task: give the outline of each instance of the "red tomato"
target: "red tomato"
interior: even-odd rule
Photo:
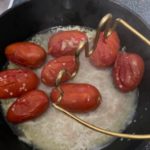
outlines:
[[[5,52],[6,55],[9,60],[14,63],[20,65],[28,67],[35,68],[41,66],[41,65],[44,61],[46,57],[46,53],[44,49],[40,46],[36,44],[29,42],[16,42],[18,43],[14,43],[6,47]]]
[[[104,33],[102,32],[101,31],[100,36],[97,47],[96,48],[92,55],[90,57],[91,63],[95,66],[100,68],[103,67],[108,67],[114,64],[116,58],[119,50],[120,48],[120,41],[117,33],[116,32],[112,32],[112,34],[106,39],[104,39]]]
[[[28,91],[32,90],[38,87],[39,80],[35,73],[30,70],[24,69],[11,69],[9,70],[8,70],[0,72],[0,98],[4,98],[5,99],[15,97],[17,97],[27,92]]]
[[[114,82],[117,88],[119,88],[121,91],[126,92],[133,90],[139,85],[142,79],[144,72],[144,62],[142,58],[138,55],[133,53],[121,52],[120,52],[117,57],[113,70],[113,76]]]
[[[85,33],[84,32],[76,31],[78,30],[74,30],[70,31],[65,31],[59,32],[55,34],[51,37],[50,37],[48,45],[48,53],[55,57],[59,57],[65,55],[74,55],[76,50],[78,47],[80,42],[83,41],[87,40],[87,37]]]
[[[55,85],[55,82],[58,74],[61,69],[64,69],[68,70],[69,73],[72,74],[77,70],[77,64],[75,60],[75,57],[73,56],[62,56],[53,60],[50,60],[44,67],[42,71],[41,76],[42,82],[46,84],[47,85],[51,86]],[[62,81],[66,81],[70,79],[71,78],[67,75],[63,75],[65,76],[62,79]]]
[[[39,90],[32,90],[34,91],[27,92],[27,93],[23,95],[19,98],[12,104],[8,110],[7,115],[7,119],[9,122],[16,123],[21,123],[28,120],[35,118],[39,116],[44,112],[45,112],[49,105],[49,101],[47,96],[43,91]]]
[[[63,84],[59,87],[61,87],[64,93],[62,100],[59,102],[57,102],[58,96],[59,98],[60,93],[57,88],[54,88],[51,93],[51,95],[50,97],[52,102],[56,103],[63,108],[69,111],[74,112],[87,112],[95,109],[100,105],[101,101],[101,96],[99,92],[94,86],[87,84],[81,84],[69,83],[65,83],[67,84]]]

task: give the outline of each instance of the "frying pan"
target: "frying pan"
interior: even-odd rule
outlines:
[[[38,32],[46,29],[50,27],[57,26],[78,25],[96,28],[99,21],[105,14],[109,13],[113,14],[114,18],[119,17],[123,18],[125,20],[140,32],[146,37],[150,40],[150,32],[149,28],[145,25],[141,19],[132,12],[114,3],[107,0],[41,0],[31,0],[33,1],[28,1],[9,10],[5,13],[0,16],[0,69],[4,68],[4,66],[7,62],[4,53],[4,48],[9,44],[13,42],[21,41],[25,40],[33,35]],[[149,78],[150,74],[150,47],[143,42],[134,35],[131,32],[120,26],[117,29],[117,30],[121,39],[121,44],[126,46],[131,52],[135,52],[141,55],[145,62],[145,73],[142,82],[139,87],[139,97],[137,110],[132,123],[128,126],[124,132],[127,133],[145,134],[150,133],[150,126],[149,128],[150,121],[149,117],[150,111],[150,82]],[[33,148],[19,141],[18,141],[17,137],[11,130],[8,126],[3,117],[0,113],[0,150],[32,150]],[[106,150],[148,150],[147,145],[148,141],[121,139],[118,138],[110,145],[103,149]],[[54,148],[49,148],[51,150]]]

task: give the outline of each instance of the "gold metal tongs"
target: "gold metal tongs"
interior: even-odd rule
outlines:
[[[89,45],[88,41],[84,42],[81,42],[76,52],[75,57],[79,69],[79,57],[82,50],[85,49],[85,56],[88,57],[93,53],[96,48],[99,38],[100,32],[103,31],[104,31],[104,35],[107,39],[116,28],[119,24],[123,26],[127,29],[129,30],[143,41],[148,45],[150,46],[150,40],[145,37],[139,32],[130,25],[124,20],[120,18],[117,18],[112,25],[112,15],[110,14],[106,14],[100,21],[97,29],[96,34],[94,41],[94,43],[92,49],[89,49]],[[97,132],[98,132],[111,136],[123,138],[134,139],[142,140],[143,139],[150,139],[150,134],[130,134],[115,132],[105,129],[98,127],[83,120],[71,113],[57,105],[57,103],[52,103],[53,107],[67,115],[72,118],[76,121],[85,126]],[[62,69],[58,74],[56,81],[56,88],[59,90],[60,94],[60,95],[57,101],[59,103],[63,97],[63,91],[60,86],[62,79],[62,77],[66,74],[68,74],[72,78],[76,76],[78,70],[72,75],[71,75],[66,71],[68,70]]]

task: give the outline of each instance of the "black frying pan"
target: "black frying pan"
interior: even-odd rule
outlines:
[[[49,27],[61,25],[61,26],[74,25],[88,26],[89,27],[96,28],[99,21],[101,17],[108,13],[112,13],[114,17],[120,17],[124,19],[138,30],[143,34],[150,40],[150,31],[146,25],[134,14],[125,8],[113,3],[106,0],[32,0],[13,8],[5,13],[0,17],[0,68],[2,69],[6,63],[6,59],[4,55],[4,50],[5,46],[13,42],[25,40],[30,37],[36,33]],[[137,110],[135,117],[136,122],[134,122],[129,126],[127,128],[125,132],[128,133],[132,133],[143,134],[150,133],[150,121],[149,117],[150,113],[150,57],[150,47],[136,37],[131,33],[122,27],[118,27],[118,31],[122,41],[122,45],[126,45],[129,50],[140,54],[144,58],[145,64],[145,72],[143,80],[139,88],[140,95],[139,96],[139,102]],[[32,148],[21,142],[17,140],[17,138],[12,132],[5,122],[1,114],[0,119],[0,150],[31,150]],[[142,150],[146,149],[145,145],[147,145],[148,141],[144,141],[130,140],[124,139],[123,141],[118,139],[103,150]],[[51,147],[50,150],[54,150]]]

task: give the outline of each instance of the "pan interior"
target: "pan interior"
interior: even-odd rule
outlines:
[[[19,139],[42,150],[47,150],[51,147],[56,150],[77,150],[81,149],[94,150],[98,150],[103,147],[111,143],[115,138],[98,133],[87,128],[74,121],[70,118],[59,112],[50,106],[47,112],[40,117],[36,119],[14,126],[12,126],[22,134],[19,135]],[[102,69],[95,68],[85,56],[84,51],[80,55],[80,68],[78,73],[76,77],[70,82],[77,83],[88,83],[95,86],[100,91],[102,98],[102,103],[100,107],[95,111],[83,114],[75,114],[79,117],[97,126],[114,131],[121,132],[131,123],[136,110],[137,103],[138,89],[128,93],[122,93],[117,89],[115,87],[112,80],[112,68]],[[59,27],[51,28],[48,32],[43,32],[32,37],[31,41],[41,45],[47,51],[49,37],[56,33],[60,31],[71,30],[78,30],[86,33],[91,47],[95,36],[95,30],[88,28],[76,26],[71,26],[67,27]],[[6,101],[2,101],[2,107],[6,113],[10,104],[15,100],[11,100]],[[44,91],[49,95],[52,87],[46,87],[42,82],[38,88]],[[33,71],[40,77],[42,67]],[[10,63],[8,67],[9,68],[19,67],[11,63]],[[48,56],[46,62],[54,58]],[[41,140],[41,136],[44,137]]]

